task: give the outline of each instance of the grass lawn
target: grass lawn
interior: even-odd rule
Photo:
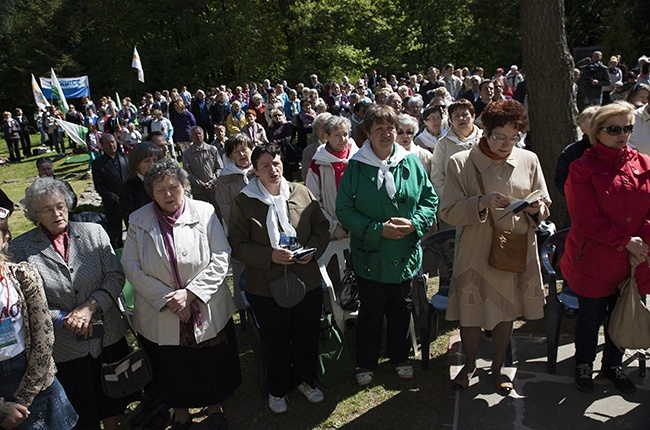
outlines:
[[[290,429],[326,429],[337,428],[366,429],[371,428],[436,429],[440,427],[446,389],[449,384],[447,354],[449,338],[457,326],[442,320],[440,336],[431,345],[430,371],[421,371],[421,357],[411,357],[416,376],[411,380],[399,380],[390,364],[384,356],[375,374],[375,382],[367,387],[360,388],[353,378],[334,387],[323,389],[326,398],[321,404],[310,404],[297,391],[289,394],[289,409],[286,414],[276,415],[269,410],[266,398],[262,396],[255,364],[252,329],[242,332],[239,317],[235,315],[243,380],[241,387],[224,404],[231,428]],[[25,162],[0,166],[0,187],[16,203],[24,197],[24,190],[36,177],[35,157],[29,157]],[[55,174],[67,180],[78,194],[86,189],[93,181],[86,173],[88,163],[64,164],[65,159],[54,159]],[[14,237],[32,228],[33,224],[26,220],[21,210],[17,210],[10,219],[10,227]],[[519,330],[538,334],[546,331],[542,321],[533,324],[525,323],[518,324]],[[345,337],[354,357],[355,326],[350,324]],[[429,280],[429,297],[436,288],[437,280]],[[3,142],[0,146],[0,156],[7,156],[7,149]],[[121,428],[129,429],[127,415]],[[194,425],[196,429],[207,428],[204,423]],[[39,136],[33,135],[32,142],[40,142]],[[195,421],[199,422],[202,418],[197,416]],[[68,178],[69,173],[78,175]]]

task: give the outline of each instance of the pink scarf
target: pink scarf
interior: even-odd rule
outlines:
[[[185,208],[185,198],[179,209],[171,215],[165,215],[156,202],[154,205],[154,210],[160,227],[167,256],[168,256],[175,282],[176,290],[185,288],[185,284],[181,278],[179,272],[173,232],[173,228],[176,222],[184,212]],[[203,326],[203,321],[199,306],[195,299],[190,304],[194,326]],[[180,326],[181,334],[181,344],[185,344],[188,341],[194,342],[194,337],[192,333],[188,333],[185,325],[181,322]]]

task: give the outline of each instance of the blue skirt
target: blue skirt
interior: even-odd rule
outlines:
[[[68,400],[64,390],[55,377],[52,384],[36,396],[29,408],[30,414],[27,420],[15,429],[24,430],[42,429],[55,430],[70,430],[75,426],[78,417],[76,412]],[[7,401],[15,401],[14,395],[20,384],[28,365],[25,353],[19,355],[10,359],[0,362],[0,396]]]

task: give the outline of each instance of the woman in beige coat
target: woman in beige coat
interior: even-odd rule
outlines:
[[[453,382],[457,388],[465,389],[476,370],[476,356],[481,337],[481,328],[493,331],[493,360],[491,368],[497,391],[506,396],[513,387],[512,382],[502,369],[511,335],[514,320],[522,316],[527,319],[543,318],[544,297],[534,228],[549,215],[550,201],[547,197],[533,203],[523,211],[502,217],[502,209],[515,200],[521,200],[537,189],[547,196],[548,192],[539,161],[534,153],[514,147],[524,137],[523,132],[528,122],[522,104],[512,100],[492,102],[482,113],[484,132],[478,146],[469,151],[463,151],[452,156],[449,163],[441,206],[442,219],[458,228],[457,250],[446,318],[450,320],[460,320],[461,339],[465,356],[465,365]],[[528,237],[526,268],[523,274],[495,269],[488,264],[492,234],[491,217],[497,228]],[[479,173],[485,186],[482,193],[478,180]]]
[[[446,170],[451,156],[458,152],[470,149],[477,145],[482,135],[482,131],[474,124],[475,116],[474,106],[467,99],[462,99],[451,104],[448,109],[451,124],[451,128],[444,137],[439,140],[433,153],[432,163],[433,165],[432,183],[438,196],[443,196],[443,192],[446,178]]]
[[[215,187],[216,199],[224,227],[226,226],[230,215],[230,211],[232,203],[235,198],[254,176],[251,160],[252,151],[255,146],[254,141],[247,135],[243,133],[238,133],[228,138],[225,144],[225,153],[223,161],[224,166],[216,183]],[[235,304],[240,311],[245,310],[245,304],[241,295],[240,284],[240,280],[245,267],[241,261],[235,259],[231,259],[231,264],[233,276],[233,295]]]

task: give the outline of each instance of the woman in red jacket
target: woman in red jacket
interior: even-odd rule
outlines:
[[[592,365],[595,358],[599,327],[605,321],[605,341],[601,374],[612,381],[617,389],[625,393],[635,392],[635,387],[622,368],[622,352],[607,335],[607,319],[617,299],[617,286],[631,275],[631,266],[637,266],[636,277],[640,294],[650,293],[650,269],[645,261],[649,251],[650,235],[650,157],[626,145],[633,129],[634,107],[624,101],[601,107],[593,117],[589,135],[594,147],[587,149],[582,157],[571,164],[569,176],[565,186],[566,198],[572,224],[561,263],[561,268],[565,278],[578,296],[580,311],[577,318],[575,332],[576,361],[575,380],[578,389],[586,393],[593,390]]]

